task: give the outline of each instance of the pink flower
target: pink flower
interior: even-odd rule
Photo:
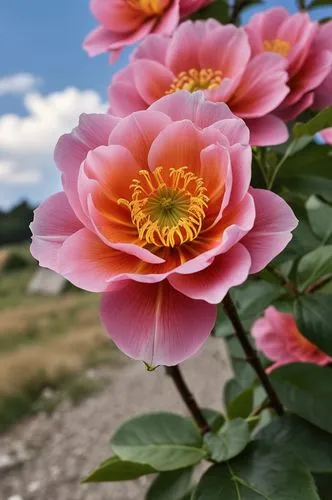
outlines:
[[[41,265],[53,269],[81,288],[95,292],[103,292],[100,317],[114,342],[130,357],[144,360],[152,365],[178,363],[195,353],[208,337],[214,325],[217,305],[230,288],[245,281],[249,273],[260,271],[287,245],[297,221],[290,207],[273,192],[249,188],[251,173],[251,150],[248,144],[249,132],[243,121],[235,117],[226,105],[205,102],[202,93],[191,94],[184,91],[163,98],[144,111],[135,113],[123,119],[105,115],[82,115],[78,128],[60,138],[55,151],[55,160],[62,174],[64,191],[48,198],[37,210],[31,227],[33,234],[31,252]]]
[[[213,0],[91,0],[91,9],[93,14],[101,25],[88,35],[84,42],[84,47],[89,55],[93,56],[105,52],[112,52],[113,54],[111,61],[115,59],[121,49],[125,46],[131,45],[142,39],[150,33],[154,33],[171,34],[179,22],[180,18],[185,17],[200,9],[211,2]]]
[[[332,128],[328,128],[320,132],[320,134],[323,140],[328,144],[332,144]]]
[[[332,105],[332,64],[330,70],[326,77],[319,86],[315,89],[313,106],[317,109],[322,109]],[[332,54],[332,21],[331,21],[319,26],[314,42],[314,49],[318,52],[323,52],[330,51]]]
[[[280,55],[270,53],[260,54],[250,60],[250,48],[245,31],[232,25],[223,26],[213,19],[207,21],[185,22],[176,30],[171,38],[151,34],[134,53],[131,64],[115,75],[109,90],[110,109],[113,114],[124,117],[134,111],[146,108],[161,97],[185,89],[192,92],[202,90],[207,98],[214,102],[226,102],[235,114],[245,119],[251,131],[251,145],[270,145],[284,142],[288,136],[287,128],[281,120],[268,114],[278,106],[288,93],[288,89],[286,85],[287,75],[284,70],[285,62]]]
[[[287,10],[281,7],[276,7],[253,16],[249,23],[245,28],[249,38],[253,54],[257,55],[263,53],[278,53],[286,60],[289,79],[288,84],[290,88],[290,92],[278,108],[278,116],[288,121],[293,119],[314,103],[314,90],[320,86],[332,69],[332,51],[325,48],[319,47],[314,43],[318,28],[317,23],[311,21],[307,13],[298,13],[291,16]],[[331,37],[324,32],[324,38]]]
[[[251,333],[255,339],[257,347],[270,359],[275,362],[269,369],[270,372],[277,367],[285,364],[297,362],[307,362],[321,365],[325,365],[332,362],[332,358],[321,351],[300,333],[293,316],[280,312],[275,307],[271,306],[265,310],[264,316],[260,318],[253,324]]]

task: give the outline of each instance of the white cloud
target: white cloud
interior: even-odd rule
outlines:
[[[7,94],[16,95],[23,95],[27,93],[35,90],[43,82],[40,78],[29,73],[18,73],[16,74],[0,77],[0,96],[9,95]]]
[[[35,201],[41,200],[52,192],[60,189],[60,175],[53,162],[53,151],[59,136],[71,130],[78,122],[78,118],[81,113],[105,112],[106,105],[95,91],[91,90],[82,91],[75,88],[68,88],[61,91],[44,96],[39,93],[28,93],[24,98],[24,102],[27,112],[26,116],[7,114],[0,117],[0,204],[8,206],[14,203],[17,199],[29,198]]]

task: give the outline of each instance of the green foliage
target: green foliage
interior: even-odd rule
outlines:
[[[320,112],[314,117],[306,123],[296,123],[293,129],[293,136],[298,139],[304,136],[314,136],[318,132],[326,128],[332,127],[332,105]],[[326,4],[328,3],[332,4],[331,0],[328,2],[324,0],[320,0],[316,0],[316,4],[318,7],[319,3],[323,5],[322,1]]]
[[[305,296],[299,297],[295,304],[295,315],[298,327],[301,333],[324,352],[332,356],[332,318],[331,297],[318,294],[313,296]]]
[[[214,0],[211,4],[195,13],[191,17],[191,19],[196,20],[203,19],[201,20],[212,18],[216,19],[225,25],[228,21],[229,15],[229,10],[227,0]]]
[[[309,5],[307,8],[310,9],[332,5],[332,0],[313,0]]]
[[[257,434],[256,438],[277,446],[282,445],[286,453],[294,453],[306,464],[310,471],[320,473],[332,473],[332,434],[322,430],[303,419],[293,414],[287,414],[284,416],[274,420]]]
[[[29,227],[29,225],[33,217],[33,208],[26,202],[21,202],[11,210],[8,212],[0,212],[0,246],[26,241],[30,238],[31,234]]]
[[[135,463],[127,461],[122,461],[119,457],[114,456],[102,462],[83,482],[109,482],[133,480],[145,475],[156,472],[153,468],[148,465]]]
[[[165,413],[152,413],[137,417],[124,423],[116,432],[111,440],[111,445],[113,452],[123,460],[131,461],[143,464],[147,464],[159,471],[165,471],[183,468],[193,465],[201,461],[206,455],[203,445],[203,440],[197,429],[191,421],[177,414]]]
[[[236,380],[237,379],[232,379],[225,385],[224,399],[227,409],[227,414],[229,419],[242,418],[246,418],[251,412],[253,408],[253,404],[254,392],[252,387],[243,390]]]
[[[202,411],[203,415],[205,418],[211,429],[216,432],[223,425],[225,421],[225,417],[219,412],[213,409],[205,408],[203,408]]]
[[[271,378],[281,400],[288,410],[307,420],[313,424],[328,432],[332,433],[332,422],[331,415],[332,411],[331,384],[331,368],[319,366],[313,364],[299,363],[295,363],[282,366],[272,372]]]
[[[322,244],[332,243],[332,206],[315,196],[313,196],[308,199],[306,206],[307,211],[308,215],[308,219],[311,227],[313,231],[320,239]]]
[[[220,429],[218,433],[207,433],[204,437],[204,443],[212,460],[219,462],[223,462],[232,458],[239,454],[245,448],[249,441],[250,437],[247,421],[239,418],[238,419],[232,420],[228,422]]]
[[[192,468],[187,468],[174,471],[164,472],[160,473],[151,484],[146,496],[146,500],[185,500],[186,495],[190,492],[191,488]]]
[[[307,468],[299,458],[280,447],[257,441],[251,443],[242,454],[225,464],[214,465],[204,474],[193,496],[193,500],[319,500],[313,478]]]

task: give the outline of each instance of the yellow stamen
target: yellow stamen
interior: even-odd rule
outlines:
[[[193,92],[198,90],[202,90],[213,89],[218,87],[222,81],[223,77],[222,72],[218,70],[206,69],[196,70],[198,69],[191,69],[188,71],[179,73],[178,77],[174,80],[166,94],[170,94],[176,92],[180,90],[187,90]]]
[[[185,167],[170,169],[169,173],[163,176],[163,167],[158,167],[152,172],[143,169],[139,173],[143,179],[134,179],[130,187],[132,191],[132,200],[118,199],[118,203],[130,209],[132,222],[136,226],[140,240],[158,246],[174,247],[195,239],[198,235],[202,227],[202,223],[205,217],[205,209],[209,200],[203,180],[192,173]]]
[[[263,42],[264,50],[268,52],[273,52],[278,53],[284,57],[287,57],[289,53],[291,48],[291,44],[288,42],[284,40],[280,39],[275,39],[273,40],[266,40]]]
[[[168,3],[168,1],[162,0],[127,0],[130,6],[133,8],[150,16],[161,14],[165,9]]]

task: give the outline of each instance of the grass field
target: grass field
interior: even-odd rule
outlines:
[[[27,247],[14,249],[29,258],[27,268],[0,272],[0,432],[27,414],[42,410],[50,410],[65,396],[69,396],[76,402],[100,386],[96,381],[87,379],[82,374],[88,368],[101,363],[119,363],[116,353],[100,324],[98,313],[99,295],[86,293],[70,287],[61,296],[51,297],[37,295],[31,296],[26,295],[26,286],[38,266],[28,256]],[[45,399],[43,395],[45,391],[55,395]]]

